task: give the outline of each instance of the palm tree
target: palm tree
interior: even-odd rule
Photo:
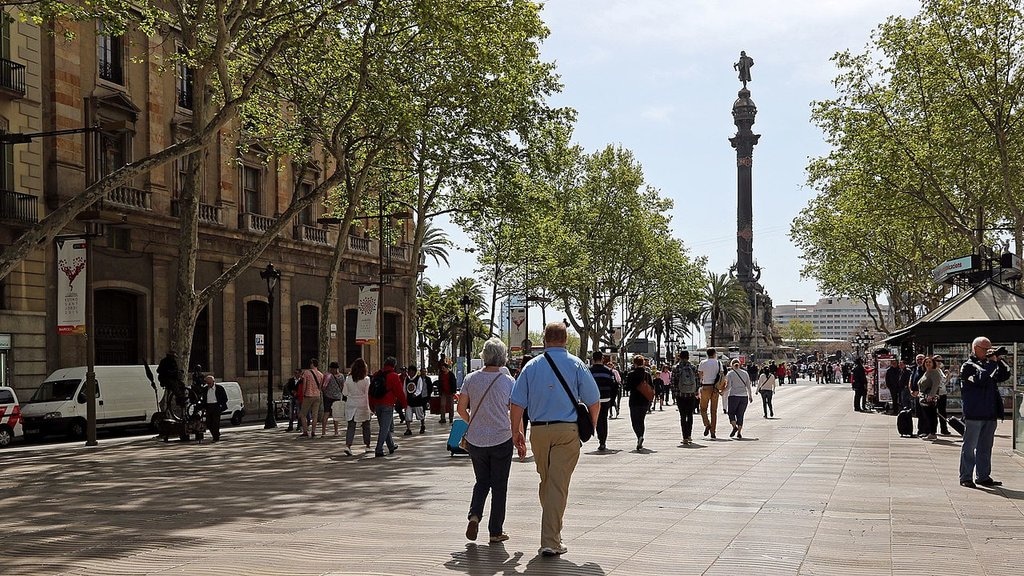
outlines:
[[[442,260],[447,267],[449,264],[447,248],[452,244],[444,230],[434,225],[432,221],[426,221],[424,228],[424,233],[421,248],[421,264],[425,264],[426,257],[434,258],[435,264],[440,265]]]
[[[745,325],[749,320],[750,311],[747,294],[743,287],[736,279],[724,274],[719,275],[709,272],[707,284],[703,287],[700,305],[700,318],[702,322],[711,321],[710,345],[715,346],[718,340],[718,328],[724,325]]]

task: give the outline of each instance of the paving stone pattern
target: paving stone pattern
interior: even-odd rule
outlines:
[[[79,446],[0,452],[0,496],[6,515],[0,538],[0,574],[217,574],[573,575],[716,574],[729,575],[1019,575],[1024,564],[1024,460],[1010,451],[1010,422],[999,425],[992,475],[1006,483],[999,489],[968,489],[958,486],[959,438],[946,436],[935,442],[898,438],[892,416],[852,413],[852,394],[846,386],[802,384],[781,387],[776,394],[777,419],[764,420],[755,396],[742,441],[729,440],[723,414],[718,441],[699,438],[692,447],[681,446],[676,407],[650,414],[644,452],[637,453],[624,401],[622,417],[611,422],[610,452],[598,454],[596,440],[587,444],[573,479],[563,535],[569,553],[557,558],[539,557],[538,479],[532,460],[513,463],[506,526],[510,541],[487,545],[485,519],[478,544],[467,543],[464,534],[472,481],[471,465],[466,457],[450,458],[444,447],[448,429],[432,418],[426,435],[398,436],[400,449],[391,457],[344,456],[342,438],[304,439],[283,430],[227,429],[220,444],[163,443],[147,439],[87,449]]]

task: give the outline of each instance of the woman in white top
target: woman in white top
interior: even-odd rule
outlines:
[[[770,368],[766,365],[761,371],[757,383],[757,392],[762,398],[764,414],[764,418],[774,417],[774,413],[772,403],[773,396],[777,383],[776,376]]]
[[[507,363],[507,350],[500,338],[491,338],[485,343],[481,352],[484,368],[466,376],[459,398],[457,409],[460,417],[469,424],[465,435],[474,470],[475,479],[468,516],[467,539],[476,540],[486,498],[491,494],[491,504],[488,525],[489,543],[503,542],[509,538],[503,529],[506,512],[507,491],[513,450],[509,405],[514,380],[500,369]]]
[[[366,452],[370,451],[370,422],[372,414],[369,407],[368,394],[370,380],[366,363],[360,358],[354,361],[345,380],[342,393],[346,399],[345,408],[345,418],[347,423],[345,455],[352,456],[351,449],[354,439],[357,422],[361,424],[363,441]]]
[[[746,370],[741,369],[739,360],[732,360],[727,378],[726,393],[728,397],[728,415],[733,428],[730,437],[742,439],[743,418],[748,405],[752,400],[753,392],[750,377]]]

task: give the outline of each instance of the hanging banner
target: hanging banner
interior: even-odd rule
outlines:
[[[364,286],[360,288],[357,304],[358,308],[358,316],[356,330],[356,344],[361,345],[373,343],[377,342],[377,311],[379,303],[379,286]]]
[[[528,336],[526,333],[526,308],[514,306],[510,308],[510,331],[509,342],[511,351],[518,351],[522,349],[522,343]]]
[[[56,240],[57,248],[57,331],[59,335],[85,334],[86,330],[85,320],[87,252],[85,238],[61,238]]]

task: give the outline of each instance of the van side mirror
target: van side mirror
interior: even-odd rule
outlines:
[[[84,404],[87,402],[87,398],[85,392],[83,391],[78,394],[77,398],[77,402],[80,404]]]

